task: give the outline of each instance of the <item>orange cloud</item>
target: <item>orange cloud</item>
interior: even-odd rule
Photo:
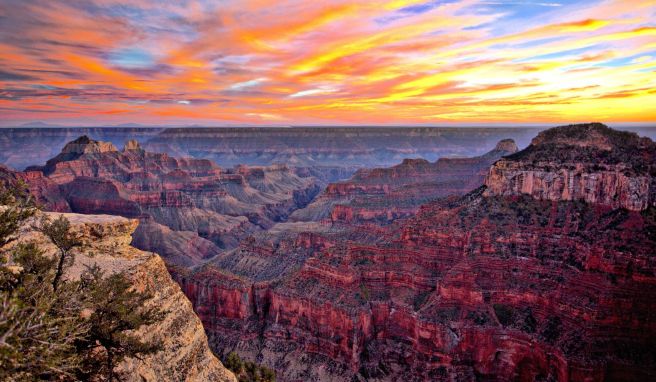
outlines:
[[[587,114],[613,121],[646,121],[656,119],[656,112],[643,106],[656,103],[654,67],[656,43],[655,4],[649,0],[609,1],[592,4],[583,2],[552,7],[533,18],[539,3],[525,2],[509,8],[474,0],[443,4],[417,0],[335,0],[324,2],[257,0],[210,2],[192,1],[184,5],[146,0],[99,0],[74,6],[63,0],[44,2],[15,2],[0,8],[4,15],[12,15],[0,27],[0,100],[5,124],[34,119],[61,119],[67,121],[135,121],[143,123],[209,121],[248,123],[418,123],[462,121],[568,121]]]

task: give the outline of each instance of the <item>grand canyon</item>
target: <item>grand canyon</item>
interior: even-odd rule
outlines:
[[[656,83],[656,1],[650,0],[35,0],[0,0],[0,381],[179,382],[656,382]]]
[[[542,129],[521,151],[513,138],[500,139],[481,154],[468,157],[446,155],[436,160],[406,158],[391,167],[353,169],[348,160],[337,167],[331,158],[314,168],[306,163],[222,166],[212,160],[214,152],[193,158],[149,151],[148,147],[161,147],[169,133],[154,136],[154,144],[127,140],[122,148],[83,135],[63,145],[61,152],[41,164],[19,171],[4,167],[1,174],[6,183],[22,181],[44,211],[90,215],[116,215],[133,220],[131,245],[147,253],[158,253],[205,328],[212,351],[224,361],[230,352],[275,370],[278,381],[317,380],[549,380],[566,381],[646,380],[656,376],[654,309],[654,268],[656,188],[656,144],[649,138],[594,123]],[[527,130],[493,132],[515,133],[520,141]],[[477,132],[487,145],[487,129]],[[301,146],[303,154],[320,155]],[[388,134],[379,129],[367,133]]]

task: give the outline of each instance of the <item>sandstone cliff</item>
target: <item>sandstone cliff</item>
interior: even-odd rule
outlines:
[[[656,156],[656,144],[647,138],[641,138],[636,134],[616,131],[596,122],[591,124],[558,127],[540,133],[526,150],[498,161],[490,170],[486,182],[487,190],[485,195],[507,195],[528,194],[538,199],[553,200],[583,200],[587,202],[638,211],[656,204],[656,168],[654,164]]]
[[[208,347],[207,338],[200,321],[195,314],[189,301],[182,292],[180,288],[171,278],[161,258],[156,254],[142,251],[130,246],[131,236],[137,225],[138,221],[115,216],[64,214],[71,222],[73,231],[81,235],[84,245],[77,250],[75,262],[66,277],[78,277],[86,265],[98,264],[106,273],[119,272],[126,272],[137,290],[149,292],[154,296],[150,303],[158,306],[167,312],[165,317],[161,322],[141,328],[137,333],[148,339],[158,338],[163,341],[163,351],[138,359],[128,359],[117,367],[124,380],[134,382],[150,381],[154,382],[165,381],[236,381],[234,375],[224,367]],[[21,240],[36,240],[47,251],[56,251],[53,245],[43,236],[27,227],[21,236]]]

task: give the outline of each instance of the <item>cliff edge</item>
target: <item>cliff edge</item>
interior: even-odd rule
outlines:
[[[108,274],[124,271],[133,282],[136,290],[149,292],[153,297],[149,303],[158,305],[166,314],[163,320],[155,324],[143,327],[137,332],[147,340],[158,339],[163,342],[163,350],[137,359],[127,359],[116,368],[124,381],[134,382],[153,381],[225,381],[236,382],[236,378],[214,355],[208,346],[207,338],[201,322],[194,312],[191,303],[185,296],[176,282],[172,280],[162,259],[155,253],[141,251],[131,246],[131,236],[138,224],[137,220],[107,215],[84,215],[67,213],[63,214],[71,223],[73,231],[80,235],[83,245],[76,250],[75,262],[68,271],[66,277],[78,278],[86,266],[97,264]],[[25,226],[20,241],[36,241],[45,251],[54,253],[57,249],[41,234]],[[61,214],[43,213],[55,217]]]
[[[527,194],[536,199],[558,201],[580,200],[590,203],[637,211],[656,205],[656,144],[648,138],[641,138],[637,134],[614,130],[600,123],[591,123],[556,127],[541,132],[526,149],[501,159],[492,166],[486,179],[486,196]]]

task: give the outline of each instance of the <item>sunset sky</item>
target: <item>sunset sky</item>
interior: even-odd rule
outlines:
[[[198,124],[205,125],[392,124],[553,123],[586,121],[619,122],[656,122],[656,0],[571,1],[557,0],[417,1],[407,0],[347,1],[226,0],[218,1],[76,0],[21,1],[0,0],[0,125],[7,126],[36,121],[65,125],[138,123],[147,125]]]

